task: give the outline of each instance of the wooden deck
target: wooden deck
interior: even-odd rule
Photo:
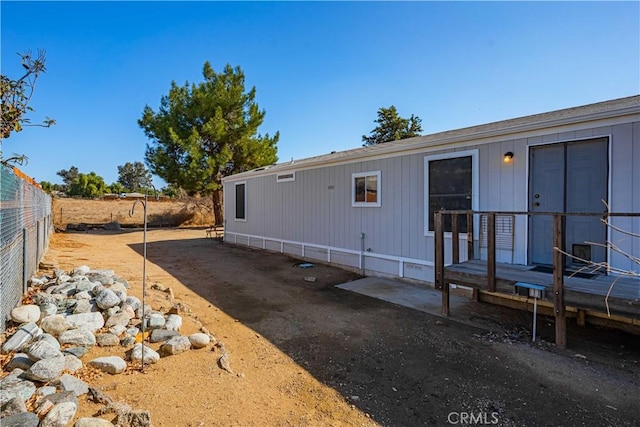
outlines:
[[[564,302],[566,306],[584,310],[592,311],[635,319],[640,319],[640,280],[624,277],[617,278],[612,276],[600,275],[590,278],[573,277],[564,275]],[[545,290],[544,300],[552,302],[554,297],[553,284],[553,274],[535,271],[531,271],[532,266],[516,265],[496,263],[495,280],[496,287],[495,292],[513,295],[517,293],[515,282],[524,282],[544,286]],[[458,284],[481,290],[488,290],[487,271],[487,261],[473,260],[444,267],[444,284]]]
[[[588,279],[563,275],[566,265],[565,236],[566,218],[570,216],[580,216],[603,217],[603,213],[529,212],[459,211],[438,211],[434,215],[435,286],[442,291],[442,315],[449,315],[449,294],[450,284],[465,285],[474,288],[474,295],[479,290],[512,295],[516,293],[515,282],[521,282],[543,286],[545,290],[544,299],[552,302],[555,324],[556,345],[561,348],[566,348],[566,327],[567,307],[572,307],[584,315],[585,311],[604,313],[636,320],[640,318],[640,279],[624,276],[625,272],[618,276],[610,276],[602,275]],[[551,216],[553,222],[552,239],[553,267],[550,273],[535,271],[530,266],[496,263],[496,215]],[[467,261],[461,263],[459,239],[453,237],[451,247],[452,265],[445,266],[444,223],[444,216],[451,216],[451,236],[459,236],[457,219],[466,217],[467,253]],[[474,241],[474,215],[486,215],[486,248],[487,252],[486,261],[476,260]],[[608,223],[608,217],[640,217],[640,213],[616,213],[606,212],[603,219]],[[584,260],[589,266],[612,268],[606,263],[592,263],[588,260]]]

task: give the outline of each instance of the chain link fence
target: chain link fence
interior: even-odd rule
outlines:
[[[4,332],[11,311],[20,301],[22,296],[26,291],[29,278],[36,272],[39,263],[48,245],[50,233],[53,231],[51,209],[51,197],[42,190],[32,179],[27,177],[18,170],[0,164],[0,332]]]

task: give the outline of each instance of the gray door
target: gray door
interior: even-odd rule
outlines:
[[[608,153],[608,139],[599,139],[532,147],[530,153],[529,210],[533,212],[605,212],[605,207],[603,201],[607,201]],[[606,244],[606,228],[597,217],[586,217],[569,216],[566,221],[565,238],[565,249],[570,253],[597,262],[606,261],[606,249],[593,243]],[[552,264],[553,246],[553,220],[551,216],[531,216],[529,231],[529,260],[531,264]],[[567,258],[567,263],[573,263],[573,259]]]
[[[533,212],[564,212],[565,148],[564,143],[531,148],[530,156],[529,210]],[[529,237],[530,247],[530,264],[552,264],[553,232],[553,217],[545,215],[535,216],[530,217]]]

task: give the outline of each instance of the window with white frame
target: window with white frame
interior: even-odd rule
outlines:
[[[364,172],[352,174],[352,206],[357,207],[381,207],[380,199],[381,175],[380,171],[376,171],[374,172]]]
[[[239,182],[235,184],[235,220],[246,220],[246,182]]]
[[[434,229],[434,213],[440,210],[470,210],[477,209],[476,203],[478,191],[478,181],[477,150],[467,150],[469,151],[447,153],[425,157],[425,212],[427,216],[425,220],[426,227],[425,234],[431,234]],[[458,232],[467,233],[466,215],[459,215],[458,220]],[[452,219],[450,215],[444,215],[444,232],[452,232]]]
[[[295,172],[287,172],[289,173],[285,173],[276,175],[276,182],[280,183],[284,182],[288,182],[295,181]]]

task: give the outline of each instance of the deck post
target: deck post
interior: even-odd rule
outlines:
[[[474,220],[472,211],[468,211],[466,215],[467,217],[467,260],[472,260],[475,258],[474,247]],[[479,291],[477,288],[473,288],[472,295],[472,300],[476,302],[480,301],[479,300]]]
[[[452,264],[459,264],[460,262],[459,240],[458,225],[458,213],[454,213],[451,215],[452,219]]]
[[[477,302],[481,301],[480,300],[479,293],[479,289],[475,288],[473,288],[472,291],[472,298],[471,296],[472,301]]]
[[[471,211],[467,213],[467,260],[471,260],[475,258],[474,251],[474,238],[473,233],[474,229],[473,224],[473,214]]]
[[[495,230],[495,213],[491,213],[487,214],[487,248],[488,252],[487,257],[487,271],[488,289],[491,293],[496,291],[496,253]]]
[[[554,247],[553,260],[553,276],[554,298],[555,332],[556,346],[560,348],[566,348],[567,341],[566,338],[566,312],[564,302],[563,290],[564,280],[563,274],[564,268],[564,254],[560,251],[564,250],[563,240],[564,230],[564,217],[558,214],[554,214],[553,219],[553,243]]]
[[[435,215],[434,227],[435,261],[435,277],[436,281],[435,285],[436,289],[440,289],[442,292],[442,315],[449,316],[449,285],[445,283],[444,276],[444,238],[443,215],[441,212],[436,212]]]
[[[581,326],[585,326],[586,324],[586,311],[583,309],[577,309],[577,316],[576,320],[578,325]]]

